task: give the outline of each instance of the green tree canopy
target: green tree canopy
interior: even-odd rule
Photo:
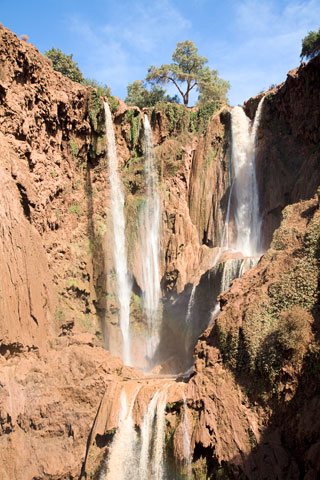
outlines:
[[[94,79],[89,79],[83,78],[82,82],[81,83],[85,86],[90,86],[96,90],[99,96],[105,96],[109,97],[111,94],[111,89],[106,84],[102,84],[96,80]]]
[[[320,29],[317,31],[310,31],[306,37],[302,40],[302,49],[300,55],[301,61],[304,57],[309,58],[314,58],[320,51]]]
[[[209,62],[206,57],[198,55],[198,49],[191,40],[183,42],[178,42],[177,46],[172,56],[173,62],[159,67],[151,66],[148,70],[147,81],[153,84],[166,84],[170,82],[175,85],[183,99],[184,105],[188,105],[190,91],[195,88],[199,93],[199,100],[201,103],[211,100],[225,100],[227,92],[230,87],[228,82],[219,78],[217,70],[212,70],[205,64]]]
[[[82,83],[83,79],[82,73],[78,67],[76,62],[73,61],[73,54],[67,55],[65,54],[59,49],[52,47],[49,51],[45,51],[45,55],[52,60],[53,69],[61,73],[72,80],[77,82]]]
[[[125,103],[128,105],[137,106],[141,108],[153,106],[160,101],[175,103],[179,103],[179,99],[177,95],[171,97],[167,94],[165,89],[162,88],[158,85],[152,85],[151,90],[147,90],[145,83],[142,81],[137,80],[127,86],[127,96],[125,99]]]

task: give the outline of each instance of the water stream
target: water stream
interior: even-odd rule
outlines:
[[[234,189],[233,187],[235,207],[234,211],[237,234],[234,248],[242,253],[246,257],[258,255],[260,248],[260,233],[261,221],[259,213],[259,200],[256,176],[255,162],[256,144],[256,137],[261,115],[264,97],[259,103],[253,123],[250,120],[246,115],[242,107],[235,107],[232,111],[232,158],[231,158],[234,180]]]
[[[147,315],[148,325],[147,356],[152,359],[159,341],[158,335],[159,325],[159,316],[160,284],[159,261],[160,239],[160,200],[158,190],[158,175],[156,167],[156,159],[154,152],[151,127],[146,113],[144,116],[144,131],[145,165],[146,197],[145,205],[140,218],[140,227],[142,262],[142,269],[144,300],[144,309]]]
[[[130,324],[129,326],[130,311],[131,282],[128,274],[127,261],[127,255],[125,235],[124,198],[122,189],[122,185],[118,170],[118,161],[115,137],[111,113],[108,103],[104,102],[106,125],[109,171],[109,175],[111,190],[111,207],[113,226],[113,251],[118,290],[118,296],[120,308],[120,328],[122,333],[123,345],[123,362],[130,366]]]
[[[183,442],[184,460],[186,467],[186,478],[192,480],[192,465],[191,453],[190,430],[190,424],[188,415],[188,411],[187,402],[184,392],[183,393]]]
[[[129,479],[142,480],[162,480],[164,475],[164,448],[165,426],[165,413],[168,385],[163,386],[165,387],[156,392],[150,401],[142,422],[140,433],[138,434],[134,426],[132,418],[132,412],[139,389],[137,390],[131,403],[129,410],[127,408],[124,415],[120,412],[120,420],[118,428],[113,441],[110,447],[106,470],[101,473],[99,480],[125,480]]]
[[[119,425],[110,448],[110,452],[107,465],[106,470],[101,473],[99,480],[126,480],[129,478],[139,478],[136,463],[138,438],[132,417],[132,412],[136,397],[140,389],[137,389],[129,409],[124,387],[120,397],[121,408],[119,416]]]

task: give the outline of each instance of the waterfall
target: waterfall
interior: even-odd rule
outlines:
[[[241,251],[244,256],[248,256],[257,255],[260,248],[260,232],[261,220],[259,216],[259,202],[255,168],[256,137],[261,115],[263,102],[264,98],[262,98],[258,106],[253,124],[246,115],[242,107],[235,107],[232,111],[232,159],[231,157],[234,179],[235,218],[237,233],[235,245],[236,250]]]
[[[189,433],[190,427],[188,415],[188,411],[186,398],[184,392],[183,393],[183,406],[184,404],[183,413],[183,444],[184,458],[186,466],[187,479],[192,479],[192,466],[191,451],[191,447]]]
[[[161,393],[157,406],[156,419],[155,431],[155,435],[151,467],[151,478],[157,480],[162,480],[164,471],[163,470],[163,451],[165,435],[165,412],[166,404],[167,392],[166,390]]]
[[[150,478],[157,480],[163,479],[163,452],[165,429],[165,412],[167,391],[166,388],[163,392],[157,391],[149,403],[147,411],[144,417],[141,429],[142,444],[141,446],[139,468],[139,480],[147,480]]]
[[[118,171],[118,161],[116,147],[115,137],[110,109],[108,104],[105,101],[104,106],[106,123],[107,145],[108,151],[109,173],[111,189],[111,206],[113,225],[113,233],[114,239],[113,246],[113,250],[118,289],[118,296],[120,307],[120,325],[123,341],[123,360],[125,364],[130,364],[130,333],[129,328],[131,287],[127,267],[127,258],[125,234],[124,199],[121,181]]]
[[[112,443],[110,447],[110,453],[107,465],[106,472],[102,472],[100,476],[100,480],[126,480],[129,478],[139,478],[139,474],[137,460],[137,454],[138,436],[135,430],[132,416],[132,412],[136,397],[140,389],[137,389],[132,401],[129,410],[127,407],[127,402],[125,390],[123,388],[120,399],[121,407],[119,418],[119,426]]]
[[[240,274],[243,260],[239,259],[228,259],[224,264],[222,277],[221,281],[220,292],[221,293],[228,290],[233,280],[241,276]]]
[[[140,226],[142,261],[142,269],[144,300],[144,308],[146,312],[148,321],[148,331],[147,354],[150,359],[153,357],[158,343],[158,327],[157,329],[160,292],[159,253],[160,247],[160,200],[158,190],[158,176],[156,168],[156,159],[154,153],[151,127],[146,113],[144,116],[144,135],[145,159],[146,202],[140,218]]]
[[[162,480],[164,475],[164,465],[163,457],[165,430],[165,413],[167,394],[167,386],[161,391],[157,391],[150,401],[141,426],[141,435],[139,436],[135,430],[132,418],[132,412],[139,389],[136,391],[129,410],[126,407],[124,416],[120,413],[120,421],[118,429],[110,448],[109,456],[106,469],[100,476],[100,480],[124,480],[131,479],[148,480],[151,478],[154,480]],[[123,402],[123,405],[127,405],[126,398]],[[123,390],[120,398],[122,398]]]
[[[192,337],[192,315],[195,299],[195,295],[197,286],[193,285],[191,293],[189,299],[187,310],[187,314],[185,320],[185,351],[188,352],[191,346],[192,342],[191,335]]]

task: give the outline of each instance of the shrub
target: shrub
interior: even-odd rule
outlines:
[[[309,58],[314,58],[320,51],[320,29],[317,31],[310,31],[306,37],[302,40],[302,49],[300,55],[300,56],[301,61],[304,57]]]
[[[127,140],[132,143],[132,147],[135,147],[139,138],[140,133],[141,121],[141,116],[140,114],[137,110],[133,109],[127,112],[125,120],[126,121],[130,123],[130,128],[127,133]]]
[[[125,102],[127,105],[136,106],[140,108],[149,107],[153,106],[157,103],[161,101],[175,103],[179,103],[179,99],[177,96],[171,97],[167,94],[165,90],[158,85],[153,85],[149,91],[143,81],[137,80],[127,86],[127,97],[125,98]]]
[[[82,208],[80,204],[74,204],[76,205],[71,205],[68,210],[69,213],[76,214],[79,218],[83,213]]]
[[[52,60],[53,69],[59,72],[73,81],[81,83],[83,81],[83,77],[82,73],[78,67],[76,62],[73,61],[73,54],[67,55],[63,53],[60,49],[55,49],[53,46],[49,51],[45,51],[45,55]]]
[[[76,140],[72,139],[69,142],[71,152],[73,160],[75,158],[76,158],[79,152],[79,148],[77,143]]]
[[[312,335],[311,330],[311,324],[313,319],[310,313],[297,306],[291,309],[291,310],[284,312],[280,315],[279,328],[277,332],[277,339],[279,344],[284,352],[295,358],[304,354],[307,346],[310,343]]]

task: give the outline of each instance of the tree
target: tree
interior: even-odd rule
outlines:
[[[310,31],[306,37],[302,40],[302,49],[300,55],[301,61],[304,57],[309,58],[314,58],[320,51],[320,29],[317,31]]]
[[[175,85],[183,99],[184,105],[188,105],[190,91],[195,88],[200,94],[199,100],[201,101],[225,99],[227,91],[230,87],[229,83],[219,78],[217,70],[212,70],[204,64],[209,63],[206,57],[197,55],[198,49],[191,40],[183,42],[178,42],[175,50],[172,56],[173,63],[164,65],[160,67],[151,66],[148,70],[148,74],[146,80],[151,83],[159,83],[166,84],[171,82]]]
[[[82,83],[83,79],[82,73],[78,67],[76,62],[73,61],[73,54],[67,55],[63,53],[60,49],[55,49],[53,46],[50,51],[45,51],[45,55],[52,60],[53,69],[61,73],[72,80],[77,82]]]
[[[158,85],[152,85],[151,90],[147,89],[143,81],[137,80],[127,86],[127,96],[125,99],[125,103],[128,105],[137,106],[141,108],[153,106],[160,101],[175,103],[179,103],[179,99],[177,95],[171,97],[167,94],[165,90]]]
[[[89,79],[83,78],[82,82],[81,83],[85,86],[90,86],[96,90],[99,96],[105,96],[110,97],[111,95],[111,89],[106,84],[102,84],[97,81],[98,80],[93,79]]]

